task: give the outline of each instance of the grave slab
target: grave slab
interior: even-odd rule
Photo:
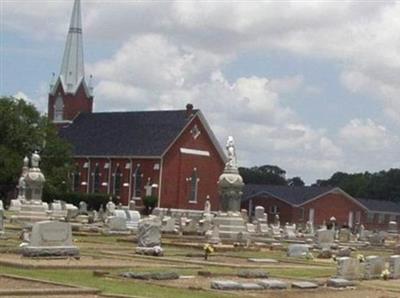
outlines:
[[[263,290],[264,288],[264,287],[256,283],[242,283],[241,285],[243,290]]]
[[[239,290],[243,289],[241,284],[237,282],[229,280],[216,280],[211,282],[211,287],[212,289],[223,290]]]
[[[257,283],[266,289],[286,289],[288,288],[288,284],[287,283],[280,280],[272,279],[265,279],[257,281]]]
[[[313,289],[318,288],[318,284],[311,282],[304,281],[301,281],[297,282],[293,282],[292,285],[293,288],[304,289]]]
[[[338,278],[331,278],[327,280],[327,285],[328,287],[341,288],[350,287],[355,286],[355,282],[347,280],[348,279]]]

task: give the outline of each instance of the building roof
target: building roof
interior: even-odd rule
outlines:
[[[186,125],[192,120],[194,116],[187,117],[187,110],[174,110],[164,111],[160,110],[158,111],[116,112],[92,113],[81,113],[69,126],[60,129],[60,136],[67,140],[73,147],[73,155],[78,156],[117,156],[121,157],[130,156],[160,157],[179,135]],[[193,109],[193,114],[196,115],[198,111]]]
[[[323,194],[333,190],[337,187],[306,186],[289,186],[267,185],[263,185],[247,184],[244,188],[242,199],[247,200],[253,197],[262,195],[271,196],[286,202],[291,205],[301,205],[310,200]]]
[[[381,200],[377,200],[361,198],[355,198],[370,211],[377,212],[400,213],[400,203],[392,202],[394,201]]]

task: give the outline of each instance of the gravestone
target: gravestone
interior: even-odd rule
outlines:
[[[122,217],[114,216],[109,216],[106,220],[105,226],[106,226],[105,232],[108,234],[114,234],[123,233],[128,231],[127,227],[127,223],[126,218]]]
[[[390,221],[388,224],[388,232],[392,234],[397,234],[398,232],[398,223],[395,221]]]
[[[349,229],[345,228],[343,228],[339,230],[339,241],[342,242],[349,242],[350,240],[351,233]]]
[[[208,241],[211,244],[220,244],[221,242],[220,236],[219,233],[219,229],[217,225],[214,225],[213,227],[209,238]]]
[[[83,201],[82,201],[80,202],[79,203],[79,213],[82,214],[87,214],[88,210],[87,205],[87,203]]]
[[[307,221],[306,225],[305,234],[308,235],[313,236],[314,234],[314,227],[311,221]]]
[[[322,228],[324,229],[318,229],[316,232],[316,240],[318,244],[322,247],[330,247],[334,242],[334,232],[335,231],[326,229]]]
[[[198,225],[198,233],[202,235],[204,235],[207,231],[211,229],[212,225],[212,221],[207,218],[202,218],[204,219],[199,220]]]
[[[355,283],[356,282],[341,278],[331,278],[327,280],[327,286],[329,287],[338,288],[342,288],[351,287],[355,286]]]
[[[294,240],[297,238],[296,235],[296,224],[290,225],[287,223],[284,228],[283,233],[285,239]]]
[[[34,223],[28,244],[21,247],[23,256],[33,257],[50,256],[66,256],[79,257],[79,248],[73,245],[71,224],[65,222],[51,221],[44,221],[40,222]]]
[[[267,223],[267,214],[265,212],[265,208],[262,206],[256,206],[255,209],[255,221],[263,223]]]
[[[368,236],[368,241],[369,241],[371,245],[378,246],[383,246],[384,244],[385,239],[385,235],[381,233],[374,233]]]
[[[256,233],[263,236],[268,235],[269,235],[270,232],[269,227],[267,223],[259,222],[257,222],[256,227]]]
[[[291,244],[288,246],[287,255],[289,257],[305,257],[309,252],[309,246],[305,244]]]
[[[139,221],[138,234],[137,233],[138,245],[135,251],[138,253],[155,255],[159,256],[163,254],[163,251],[161,247],[161,222],[159,218],[155,216],[150,216],[150,217],[143,219]]]
[[[17,199],[13,199],[12,201],[11,199],[10,205],[8,210],[11,211],[20,211],[21,209],[21,200]]]
[[[113,216],[115,213],[116,207],[112,200],[111,196],[110,199],[108,203],[106,205],[106,215],[109,216]]]
[[[383,257],[379,256],[369,256],[365,258],[364,278],[367,279],[379,279],[382,272],[385,268],[385,262]]]
[[[138,229],[138,225],[141,218],[140,214],[138,211],[130,210],[122,210],[125,212],[126,216],[127,224],[127,228],[131,230],[136,230]]]
[[[194,219],[186,219],[184,223],[183,222],[182,231],[185,234],[197,234],[198,228],[198,224],[196,220]]]
[[[134,211],[136,207],[136,203],[135,200],[130,200],[129,203],[129,208],[128,206],[129,210],[130,210]]]
[[[395,256],[390,256],[389,260],[389,264],[390,278],[395,279],[399,279],[400,277],[400,255],[393,255]]]
[[[264,287],[262,288],[269,289],[280,289],[278,290],[286,289],[288,288],[288,284],[285,282],[280,280],[272,279],[263,279],[256,282],[260,285]]]
[[[313,289],[318,288],[318,284],[312,282],[304,281],[298,281],[296,282],[292,282],[292,288],[305,289]]]
[[[246,225],[246,229],[248,233],[252,233],[250,234],[256,233],[256,226],[254,224],[248,223]]]
[[[360,264],[358,260],[353,258],[347,257],[340,257],[342,258],[337,258],[337,276],[338,278],[342,278],[350,280],[355,280],[360,278]]]
[[[212,289],[221,290],[241,290],[243,289],[241,284],[237,282],[229,280],[215,280],[211,282],[211,287]]]
[[[177,229],[175,225],[175,218],[170,216],[164,216],[162,220],[162,222],[161,231],[164,233],[176,233],[177,231]]]
[[[272,235],[271,236],[276,239],[280,239],[281,238],[280,225],[281,224],[271,224],[271,231]]]

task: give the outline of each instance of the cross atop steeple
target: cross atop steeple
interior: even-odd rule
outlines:
[[[83,79],[84,79],[84,71],[83,50],[82,27],[80,0],[75,0],[68,34],[64,52],[60,75],[61,82],[66,93],[74,93]]]

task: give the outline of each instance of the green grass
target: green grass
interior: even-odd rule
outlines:
[[[228,295],[221,293],[174,288],[159,286],[141,281],[116,279],[93,276],[92,271],[86,270],[30,270],[6,267],[2,266],[0,269],[0,273],[9,274],[51,281],[96,288],[107,294],[119,294],[146,297],[163,298],[184,298],[188,297],[195,298],[209,298],[228,297]]]

